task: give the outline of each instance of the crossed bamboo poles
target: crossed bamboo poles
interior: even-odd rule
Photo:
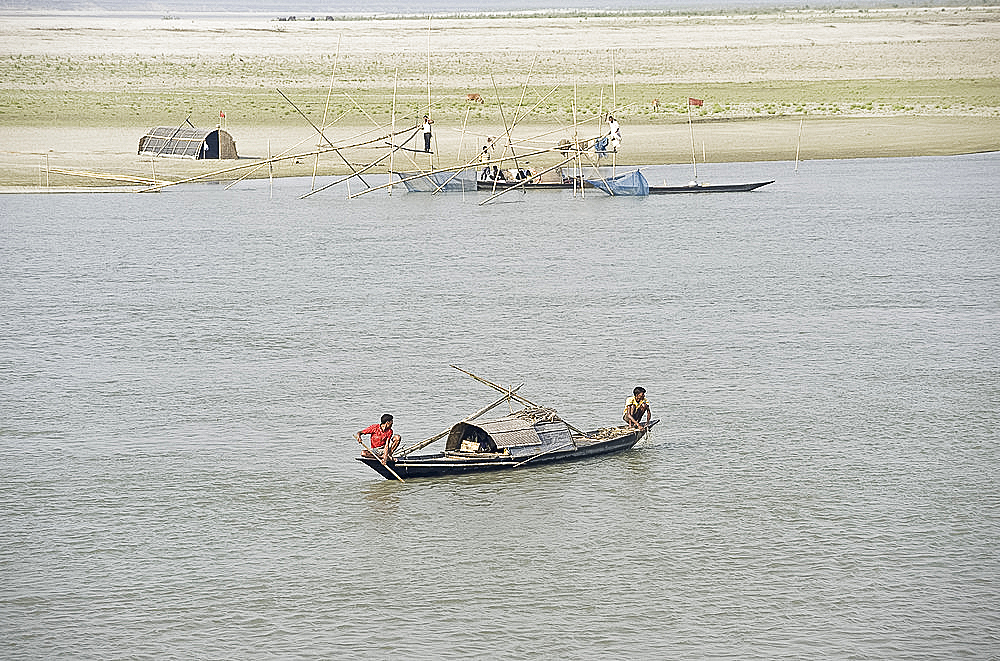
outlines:
[[[328,125],[325,121],[328,112],[329,96],[324,114],[324,127],[317,126],[280,88],[276,90],[314,130],[323,143],[313,150],[304,152],[291,151],[310,138],[305,138],[279,154],[248,164],[242,164],[208,172],[179,180],[152,182],[135,192],[158,192],[170,186],[210,179],[247,169],[243,175],[228,185],[228,189],[265,167],[269,168],[275,163],[315,156],[314,179],[319,156],[333,151],[350,169],[351,173],[321,187],[312,189],[299,197],[305,198],[357,177],[367,188],[348,197],[348,199],[434,174],[451,172],[452,176],[440,184],[434,192],[439,192],[465,170],[481,165],[491,166],[512,160],[517,168],[519,159],[549,153],[560,153],[565,157],[559,163],[514,184],[494,191],[492,195],[478,204],[483,205],[512,190],[521,190],[534,179],[574,161],[579,163],[581,173],[584,156],[600,178],[604,180],[593,157],[589,152],[589,145],[598,138],[574,139],[572,145],[540,148],[518,154],[517,150],[549,134],[564,131],[567,127],[561,127],[527,140],[516,141],[510,136],[514,128],[557,90],[558,85],[539,98],[531,108],[522,109],[527,86],[526,80],[513,120],[508,124],[495,81],[491,75],[504,127],[503,155],[482,162],[479,155],[461,165],[423,171],[408,177],[401,177],[399,181],[392,182],[392,157],[419,132],[420,126],[413,125],[397,130],[395,126],[395,95],[394,91],[392,125],[387,132],[349,94],[344,93],[357,109],[367,116],[381,133],[375,137],[358,141],[361,136],[371,133],[372,129],[355,136],[352,143],[336,145],[327,137],[325,130],[346,115],[346,111]],[[358,168],[343,155],[344,150],[387,143],[392,147],[387,153]],[[386,160],[390,160],[390,182],[377,186],[370,186],[362,175]],[[574,118],[570,127],[576,136],[577,128],[589,122],[576,120],[576,103],[574,99]],[[395,143],[396,136],[408,135],[399,145]]]
[[[469,376],[475,380],[501,393],[501,397],[484,407],[464,418],[459,422],[468,422],[476,419],[500,405],[511,400],[516,401],[525,406],[533,408],[543,408],[517,393],[523,387],[523,383],[515,387],[504,387],[466,370],[452,363],[451,367]],[[443,431],[426,439],[406,448],[398,453],[399,458],[425,447],[449,434],[454,425],[453,425]],[[563,421],[569,429],[582,436],[589,438],[588,434]]]

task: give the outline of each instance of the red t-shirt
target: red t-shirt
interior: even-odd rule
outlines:
[[[394,433],[391,427],[383,431],[379,423],[376,423],[366,428],[359,433],[364,434],[368,434],[371,438],[371,445],[372,449],[384,446],[388,440],[390,440]]]

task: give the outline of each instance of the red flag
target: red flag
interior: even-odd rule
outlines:
[[[225,114],[224,111],[220,111],[220,118],[225,118]]]
[[[689,106],[703,106],[703,101],[702,99],[690,98],[689,96],[688,102]]]

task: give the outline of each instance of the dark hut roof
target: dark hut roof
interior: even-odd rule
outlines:
[[[161,126],[152,128],[140,139],[138,154],[197,159],[222,159],[238,158],[235,142],[227,132],[217,129],[182,128]]]

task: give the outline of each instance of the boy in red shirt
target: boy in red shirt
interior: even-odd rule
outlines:
[[[354,438],[361,444],[361,435],[366,434],[370,436],[370,445],[371,449],[384,465],[390,459],[401,441],[399,434],[393,434],[392,426],[393,418],[392,414],[383,414],[380,423],[372,425],[354,434]],[[384,448],[379,458],[378,448]],[[372,456],[366,449],[363,453],[367,456]]]

